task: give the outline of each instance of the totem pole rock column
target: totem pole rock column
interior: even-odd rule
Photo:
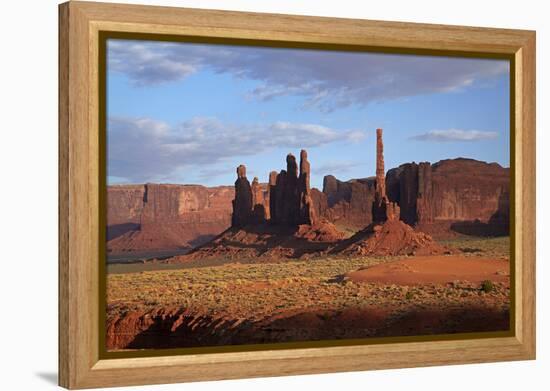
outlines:
[[[307,224],[312,225],[316,223],[316,217],[312,199],[311,197],[310,180],[310,173],[311,169],[306,150],[301,150],[300,157],[300,165],[299,188],[300,203],[299,207],[300,213],[300,224]]]
[[[237,167],[237,179],[235,182],[235,198],[233,202],[232,226],[237,227],[241,227],[249,223],[251,219],[253,207],[253,195],[250,183],[246,176],[246,168],[243,164]]]
[[[384,222],[388,220],[400,220],[400,209],[397,203],[390,202],[386,194],[385,171],[384,165],[383,144],[383,129],[377,129],[376,132],[377,139],[376,146],[376,180],[375,197],[372,209],[373,222],[378,223]]]

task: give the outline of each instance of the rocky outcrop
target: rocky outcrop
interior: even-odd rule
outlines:
[[[270,197],[274,199],[274,209],[270,211],[270,223],[278,225],[296,225],[300,223],[299,215],[300,209],[300,194],[298,186],[298,168],[294,155],[288,154],[286,158],[286,170],[282,170],[275,176],[274,185],[270,186]]]
[[[415,231],[411,226],[400,220],[400,208],[397,202],[390,202],[386,192],[386,177],[384,165],[382,129],[377,129],[376,160],[376,177],[374,197],[372,204],[372,223],[348,239],[339,243],[332,249],[330,253],[357,256],[365,256],[374,255],[381,256],[441,254],[446,250],[436,243],[432,237],[422,232]]]
[[[388,200],[398,204],[400,210],[397,214],[395,208],[385,211],[393,216],[398,215],[402,221],[438,238],[460,234],[489,236],[509,234],[509,169],[496,164],[460,158],[434,163],[408,163],[389,170],[385,177],[385,192]],[[109,252],[118,252],[195,247],[208,241],[231,226],[232,202],[235,198],[235,188],[227,186],[209,188],[197,185],[146,184],[109,186],[107,194],[107,245]],[[307,224],[307,220],[332,222],[340,229],[357,232],[373,222],[373,205],[377,190],[377,177],[341,181],[330,175],[324,177],[322,192],[309,186],[309,163],[305,154],[300,163],[300,177],[293,158],[285,171],[270,173],[268,185],[253,179],[250,189],[251,210],[247,213],[252,223],[259,224],[266,221],[277,224]],[[289,216],[288,199],[293,200],[298,215]],[[287,181],[288,171],[295,173],[296,180]],[[295,183],[297,191],[293,191],[289,183]]]
[[[262,224],[250,224],[245,227],[231,227],[209,242],[197,247],[187,254],[170,258],[169,263],[186,263],[190,261],[203,261],[209,259],[216,259],[235,260],[241,262],[250,260],[275,262],[284,259],[294,259],[298,258],[305,259],[323,254],[339,240],[343,239],[343,235],[339,232],[329,223],[321,223],[314,225],[305,225],[293,226],[266,223]]]
[[[434,164],[426,163],[408,163],[388,170],[385,179],[386,196],[390,203],[395,203],[394,207],[383,209],[387,204],[375,202],[377,190],[376,183],[382,180],[374,178],[358,179],[343,182],[330,175],[324,177],[323,197],[314,197],[314,202],[320,217],[325,218],[341,227],[356,231],[377,220],[372,213],[380,212],[379,221],[388,215],[397,216],[404,222],[439,238],[450,237],[460,234],[487,236],[507,235],[509,231],[509,192],[510,176],[509,169],[494,163],[487,163],[471,159],[458,158],[440,161]],[[377,205],[374,209],[364,208],[368,205]],[[378,199],[384,197],[379,193]]]
[[[248,181],[245,174],[246,170],[242,165],[238,167],[244,172],[244,177],[239,176],[235,184],[236,193],[233,203],[233,218],[232,227],[242,227],[248,224],[261,224],[268,221],[272,224],[287,226],[297,226],[303,224],[312,225],[317,223],[316,207],[310,186],[310,164],[307,158],[307,152],[302,150],[300,156],[300,169],[298,175],[298,166],[294,155],[288,154],[286,158],[286,170],[281,170],[279,174],[274,171],[270,172],[267,192],[261,189],[257,178],[254,179],[252,186],[248,185]]]
[[[451,232],[476,235],[506,235],[509,229],[509,192],[510,176],[509,169],[494,163],[487,163],[470,159],[459,158],[441,161],[435,164],[425,163],[408,163],[388,172],[386,181],[390,200],[399,203],[401,220],[407,223],[438,236]]]
[[[299,212],[300,224],[313,225],[317,223],[317,216],[313,202],[310,185],[310,175],[311,171],[310,164],[307,158],[307,150],[301,150],[300,157],[300,173],[298,187],[299,198],[300,202],[299,207]]]
[[[145,185],[116,185],[108,187],[107,194],[107,219],[108,223],[107,232],[107,240],[111,240],[128,232],[139,228],[144,201]]]
[[[345,182],[339,180],[331,175],[324,177],[322,193],[314,189],[312,193],[315,207],[319,217],[325,218],[342,228],[354,231],[361,229],[372,222],[372,205],[374,200],[375,188],[375,178],[355,179]]]
[[[172,258],[170,262],[186,262],[194,260],[203,260],[208,258],[277,260],[283,258],[307,258],[321,254],[336,242],[344,238],[344,234],[328,221],[317,217],[321,210],[326,210],[326,198],[322,193],[313,191],[310,186],[310,164],[307,158],[307,152],[302,150],[300,156],[300,166],[299,173],[295,156],[289,153],[286,158],[286,170],[270,173],[267,191],[262,191],[256,177],[250,187],[246,175],[246,169],[242,165],[237,168],[238,179],[235,183],[235,198],[233,202],[233,211],[232,226],[210,242],[196,248],[188,254]]]
[[[112,253],[175,249],[192,247],[206,242],[226,229],[231,225],[231,201],[234,197],[233,187],[225,186],[209,188],[197,185],[147,184],[145,185],[120,185],[108,187],[107,196],[108,213],[107,218],[108,251]]]
[[[232,227],[243,227],[250,224],[261,224],[270,219],[270,185],[261,184],[258,178],[254,177],[251,185],[246,176],[246,166],[240,165],[237,169],[237,179],[235,183],[235,197],[232,203]]]
[[[235,197],[232,203],[233,207],[232,220],[232,226],[241,227],[251,223],[252,219],[253,203],[253,195],[251,186],[246,176],[246,168],[243,164],[237,167],[237,179],[235,182]]]
[[[384,222],[388,220],[393,221],[399,220],[400,216],[400,210],[399,206],[396,202],[392,202],[388,199],[386,191],[386,179],[383,150],[383,140],[382,138],[383,130],[378,128],[376,131],[377,138],[376,151],[376,183],[374,200],[372,206],[372,216],[373,222],[380,223]]]
[[[423,232],[418,231],[414,229],[409,225],[395,218],[391,218],[381,224],[374,224],[359,232],[352,237],[336,247],[332,252],[336,254],[342,254],[352,256],[386,256],[409,255],[439,255],[451,252],[433,240],[431,236]]]
[[[510,316],[505,296],[500,294],[497,299],[488,295],[478,296],[477,289],[473,289],[457,303],[456,294],[442,295],[434,302],[431,297],[451,288],[433,287],[433,295],[415,295],[415,300],[394,300],[396,291],[399,298],[402,290],[395,285],[376,284],[373,288],[376,302],[368,305],[339,307],[330,302],[322,306],[309,306],[301,310],[277,308],[269,315],[257,320],[253,313],[237,316],[229,310],[213,313],[207,309],[200,310],[174,306],[140,309],[109,317],[106,323],[106,348],[110,351],[122,349],[168,349],[188,347],[202,347],[326,340],[335,339],[361,339],[374,337],[434,335],[509,330]],[[363,297],[365,290],[360,281],[345,290],[352,289],[352,298]],[[343,276],[344,280],[354,282],[355,276]],[[280,286],[276,285],[277,292],[272,296],[279,296]],[[250,293],[239,291],[242,296]],[[322,298],[314,297],[317,302]],[[312,295],[310,290],[305,295]]]
[[[270,219],[270,207],[269,190],[266,190],[265,184],[260,184],[257,176],[253,180],[251,187],[252,187],[253,205],[253,214],[252,221],[257,224],[262,223]]]

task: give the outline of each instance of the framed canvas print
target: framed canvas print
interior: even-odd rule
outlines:
[[[535,359],[535,32],[527,31],[79,2],[60,4],[60,353],[60,385],[69,388],[82,388],[528,359]]]

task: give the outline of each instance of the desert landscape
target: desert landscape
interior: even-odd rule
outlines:
[[[383,129],[376,129],[376,151],[364,151],[365,159],[375,159],[377,169],[364,177],[341,182],[329,172],[325,173],[322,191],[310,185],[312,165],[304,148],[297,159],[292,153],[281,157],[282,170],[265,173],[266,182],[248,179],[245,165],[238,165],[234,185],[212,187],[176,184],[112,185],[108,187],[107,270],[107,310],[106,341],[108,350],[151,349],[445,334],[509,330],[510,322],[509,169],[496,164],[465,158],[406,164],[385,170]]]

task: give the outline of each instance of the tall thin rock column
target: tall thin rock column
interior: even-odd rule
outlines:
[[[300,168],[299,183],[300,205],[299,207],[300,211],[300,223],[312,225],[316,223],[316,217],[312,199],[311,197],[310,180],[310,175],[311,169],[306,150],[301,150],[300,157]]]
[[[300,200],[298,190],[298,168],[295,156],[293,154],[289,153],[286,158],[287,167],[286,172],[286,180],[284,188],[284,199],[281,212],[282,212],[283,223],[289,225],[294,225],[299,223],[299,204]]]
[[[383,129],[377,129],[376,134],[377,138],[376,143],[376,180],[375,197],[372,208],[373,222],[378,223],[384,222],[388,220],[400,220],[400,209],[398,204],[390,202],[386,193],[385,173],[383,147]]]
[[[278,223],[278,216],[279,216],[277,208],[277,195],[278,187],[277,189],[278,173],[275,171],[271,171],[269,175],[269,218],[270,222],[274,224]]]
[[[379,128],[380,129],[376,129],[376,134],[377,138],[376,143],[376,195],[380,200],[386,198],[385,174],[384,159],[384,149],[382,135],[383,137],[383,130]]]

